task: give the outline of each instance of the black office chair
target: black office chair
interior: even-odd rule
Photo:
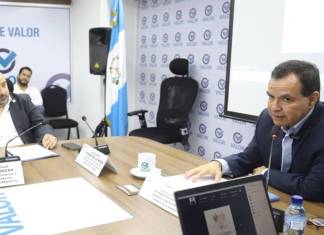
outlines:
[[[139,136],[144,137],[166,144],[181,142],[186,150],[189,150],[189,144],[188,139],[189,135],[188,126],[188,119],[189,113],[194,103],[198,90],[198,82],[188,76],[188,59],[176,58],[169,64],[170,71],[175,74],[181,76],[176,76],[165,79],[161,84],[160,93],[160,101],[157,114],[157,126],[148,128],[146,123],[145,114],[148,110],[139,110],[128,113],[128,116],[138,115],[141,127],[142,128],[134,130],[129,133],[130,136]]]
[[[76,128],[77,138],[80,138],[78,124],[75,120],[69,118],[67,110],[67,93],[65,89],[61,87],[54,85],[50,85],[42,90],[41,93],[43,101],[43,105],[45,110],[45,116],[50,118],[55,117],[60,117],[65,116],[65,118],[49,119],[49,124],[55,129],[68,129],[67,139],[70,139],[70,128]]]

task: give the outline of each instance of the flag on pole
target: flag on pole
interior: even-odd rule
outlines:
[[[106,95],[107,115],[109,122],[110,120],[111,134],[113,136],[122,136],[127,134],[128,130],[128,119],[127,115],[128,109],[127,95],[126,70],[125,41],[124,18],[124,14],[122,0],[112,0],[111,7],[111,18],[110,23],[112,28],[111,35],[108,58],[107,63]]]

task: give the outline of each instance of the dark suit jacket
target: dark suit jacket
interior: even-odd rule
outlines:
[[[19,134],[34,125],[44,120],[42,113],[42,109],[34,105],[31,101],[30,97],[25,94],[19,94],[10,93],[12,100],[10,103],[9,110],[15,127],[18,133]],[[41,142],[44,135],[48,133],[54,135],[54,131],[50,126],[46,125],[42,125],[21,136],[22,141],[26,144],[28,143]]]
[[[281,172],[281,155],[282,147],[281,145],[284,134],[282,132],[274,142],[270,174],[269,184],[274,187],[290,194],[297,194],[302,196],[308,200],[324,202],[324,105],[320,103],[315,106],[315,109],[303,125],[293,141],[292,150],[292,163],[288,173]],[[268,165],[271,142],[271,130],[274,124],[267,110],[264,110],[259,117],[256,125],[255,134],[252,140],[245,150],[241,153],[232,155],[225,159],[228,163],[231,170],[234,176],[238,176],[250,173],[255,168],[264,165]]]

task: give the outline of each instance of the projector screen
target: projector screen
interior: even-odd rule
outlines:
[[[321,85],[323,85],[324,61],[324,27],[323,29],[324,16],[323,12],[324,6],[324,0],[231,0],[230,31],[228,46],[228,55],[226,79],[225,102],[224,116],[232,118],[251,122],[255,122],[260,112],[266,107],[268,98],[266,92],[272,69],[278,64],[289,59],[296,59],[309,61],[317,65],[321,74]],[[323,94],[321,94],[321,101],[324,100]]]

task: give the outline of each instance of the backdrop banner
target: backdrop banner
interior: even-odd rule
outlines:
[[[227,49],[230,2],[225,0],[141,0],[139,4],[139,24],[138,61],[139,67],[137,76],[138,80],[137,107],[149,110],[147,117],[149,127],[155,125],[156,114],[159,102],[159,92],[161,81],[167,77],[172,76],[168,66],[171,60],[176,57],[188,58],[190,65],[190,76],[197,80],[200,85],[199,93],[190,116],[190,136],[191,152],[207,159],[220,158],[243,150],[251,140],[255,125],[220,117],[224,109],[224,96],[227,54]],[[182,145],[177,145],[180,149]]]
[[[69,8],[38,7],[29,5],[27,6],[10,6],[0,5],[0,13],[1,17],[0,30],[0,72],[15,83],[18,72],[21,67],[26,66],[30,67],[34,71],[31,80],[31,84],[41,89],[48,85],[53,84],[59,85],[67,89],[69,95],[70,93],[70,25]]]

